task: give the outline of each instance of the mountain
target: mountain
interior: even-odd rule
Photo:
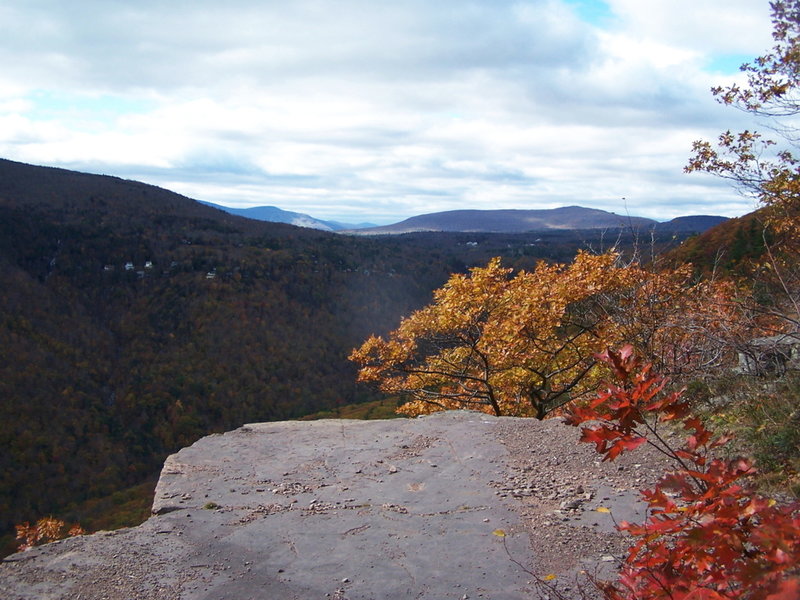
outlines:
[[[698,215],[694,216],[689,216],[679,217],[666,222],[655,223],[654,229],[660,232],[701,233],[706,231],[729,220],[728,217],[703,215]]]
[[[563,230],[579,230],[608,229],[633,231],[653,228],[660,232],[698,233],[723,221],[726,217],[706,216],[680,217],[666,223],[659,223],[655,220],[639,217],[625,216],[606,211],[575,206],[553,209],[531,210],[506,209],[496,210],[455,210],[415,216],[395,224],[381,227],[370,227],[348,232],[363,235],[399,234],[430,231],[443,232],[479,232],[518,233],[558,229]]]
[[[617,215],[606,211],[573,206],[554,209],[534,210],[466,210],[448,211],[415,216],[393,225],[379,226],[369,223],[351,224],[317,219],[306,214],[288,211],[272,206],[262,206],[243,209],[223,206],[208,202],[201,203],[229,213],[251,219],[288,224],[321,230],[371,235],[425,232],[471,232],[520,233],[553,229],[587,230],[592,229],[639,229],[643,227],[651,227],[660,232],[675,233],[700,233],[724,221],[725,217],[704,215],[680,217],[667,222],[660,223],[650,219]]]
[[[346,223],[338,221],[325,220],[321,222],[331,227],[333,231],[337,231],[338,232],[346,230],[354,230],[367,228],[372,227],[377,227],[374,223],[369,222],[353,223]]]
[[[555,209],[531,210],[502,209],[498,210],[458,210],[426,214],[413,217],[392,225],[362,229],[352,232],[365,235],[388,234],[396,234],[425,231],[462,232],[489,232],[520,233],[530,231],[553,229],[575,229],[636,228],[656,224],[653,220],[637,217],[623,216],[601,210],[571,206]]]
[[[351,224],[317,219],[306,214],[288,211],[272,206],[263,206],[247,208],[232,208],[208,202],[201,202],[207,205],[229,213],[251,219],[272,222],[283,223],[326,231],[336,231],[357,229],[375,226],[371,223]]]

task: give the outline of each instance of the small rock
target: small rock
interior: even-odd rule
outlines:
[[[579,508],[582,502],[582,499],[575,499],[571,500],[566,500],[560,503],[560,509],[565,510],[575,510]]]

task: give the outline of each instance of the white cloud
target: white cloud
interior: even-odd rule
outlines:
[[[767,0],[681,0],[606,0],[624,30],[643,39],[657,40],[670,46],[693,49],[700,52],[760,54],[771,45],[771,30],[769,4]]]
[[[603,24],[582,22],[573,8],[557,0],[400,1],[382,4],[367,0],[277,2],[249,0],[157,2],[88,1],[77,3],[13,0],[0,9],[0,156],[42,164],[62,165],[141,179],[202,199],[240,205],[271,204],[323,218],[386,221],[435,210],[584,204],[619,211],[623,195],[632,214],[666,217],[688,212],[744,213],[750,206],[719,182],[680,173],[693,140],[742,123],[743,116],[715,104],[707,89],[721,80],[705,70],[715,55],[763,52],[769,45],[769,8],[747,0],[668,1],[608,0],[612,18]]]

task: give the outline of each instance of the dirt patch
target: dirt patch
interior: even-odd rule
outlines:
[[[576,580],[584,572],[604,578],[611,578],[629,546],[629,539],[616,530],[616,523],[625,520],[638,523],[644,519],[643,506],[638,502],[639,490],[651,487],[670,466],[664,457],[655,450],[646,446],[622,456],[613,462],[603,462],[592,444],[579,442],[580,429],[566,425],[558,418],[543,423],[525,419],[502,419],[494,431],[509,453],[501,477],[492,482],[498,496],[516,499],[525,533],[530,537],[534,560],[528,567],[540,577],[555,575],[562,591],[576,591]]]

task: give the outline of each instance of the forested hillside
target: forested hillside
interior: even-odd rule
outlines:
[[[355,388],[355,370],[346,359],[348,351],[368,333],[389,329],[401,315],[426,302],[432,289],[443,282],[453,265],[405,252],[397,246],[234,217],[158,188],[128,181],[1,161],[0,172],[0,448],[0,526],[5,532],[16,522],[59,511],[72,502],[104,495],[157,473],[165,455],[211,431],[223,431],[246,422],[288,418],[373,398],[368,388]]]
[[[356,368],[346,357],[369,334],[382,334],[396,326],[400,318],[430,301],[431,293],[453,273],[484,264],[494,255],[515,267],[531,267],[539,258],[570,260],[578,247],[604,248],[619,238],[615,232],[554,232],[535,234],[420,234],[376,239],[351,237],[237,217],[159,188],[135,182],[0,160],[0,448],[0,530],[10,533],[12,524],[50,514],[63,515],[66,508],[88,499],[100,498],[155,476],[166,455],[208,433],[227,430],[248,422],[292,418],[378,398],[377,392],[356,383]]]
[[[766,225],[769,219],[762,210],[732,219],[699,235],[686,240],[669,254],[668,259],[672,259],[677,263],[689,262],[694,265],[698,273],[708,276],[712,274],[750,278],[757,277],[759,272],[763,270],[763,260],[768,254],[768,249],[776,243],[775,235]]]
[[[237,217],[165,190],[136,182],[0,160],[0,436],[0,531],[10,532],[12,524],[64,510],[88,499],[101,498],[155,476],[166,455],[208,433],[227,430],[248,422],[292,418],[378,398],[376,391],[356,383],[356,367],[346,359],[350,351],[370,335],[387,333],[406,315],[430,301],[431,293],[451,276],[501,255],[506,265],[530,269],[538,259],[570,260],[580,246],[601,250],[615,243],[633,244],[632,233],[601,231],[556,231],[522,234],[419,233],[387,238],[353,237]]]

